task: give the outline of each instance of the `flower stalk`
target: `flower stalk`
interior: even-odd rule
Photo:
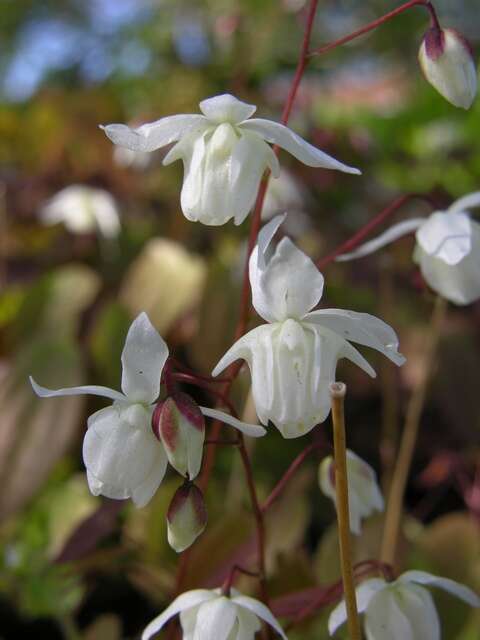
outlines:
[[[344,400],[346,393],[346,385],[342,383],[334,383],[329,386],[332,403],[332,413],[335,461],[335,481],[337,501],[337,515],[339,535],[340,553],[343,586],[347,611],[347,617],[350,640],[361,640],[361,635],[357,609],[353,568],[350,531],[347,471],[345,422],[344,411]]]
[[[386,564],[394,565],[403,508],[403,499],[417,439],[428,385],[432,371],[436,352],[446,311],[447,304],[444,298],[437,296],[430,323],[430,328],[425,359],[425,371],[422,380],[412,395],[407,409],[407,413],[396,464],[393,474],[388,498],[380,558]]]

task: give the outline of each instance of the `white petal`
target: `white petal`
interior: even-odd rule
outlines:
[[[102,495],[108,498],[118,500],[126,499],[130,498],[130,491],[128,488],[115,486],[104,483],[97,478],[87,469],[87,479],[90,491],[91,491],[92,495],[97,496]]]
[[[250,117],[256,112],[256,106],[248,104],[239,100],[231,94],[224,94],[203,100],[199,105],[202,112],[210,121],[217,123],[228,122],[232,124],[237,124]]]
[[[287,127],[281,124],[265,119],[253,119],[245,122],[240,125],[242,129],[252,131],[261,135],[264,139],[281,147],[308,166],[319,167],[338,170],[357,175],[361,173],[358,169],[346,165],[338,161],[332,157],[311,145]]]
[[[257,600],[247,596],[239,595],[232,598],[232,602],[241,607],[250,611],[266,622],[285,640],[287,640],[287,637],[284,632],[279,623],[268,608],[262,603]]]
[[[397,582],[409,583],[413,582],[418,584],[434,586],[442,589],[457,597],[473,607],[480,607],[480,598],[469,588],[464,585],[450,579],[441,577],[435,576],[423,571],[412,570],[406,572],[399,577]]]
[[[257,258],[256,263],[259,270],[264,270],[266,265],[266,256],[270,243],[278,229],[287,217],[287,213],[284,213],[273,218],[270,222],[263,226],[259,233],[256,247],[255,248]]]
[[[205,416],[211,418],[221,421],[235,428],[245,434],[251,437],[260,437],[266,435],[266,429],[260,425],[256,425],[243,422],[224,412],[206,407],[200,407],[200,409]]]
[[[371,600],[376,593],[385,588],[386,584],[384,580],[378,578],[374,578],[363,582],[360,586],[356,588],[356,593],[357,609],[359,614],[363,613],[366,609]],[[347,617],[345,601],[341,601],[329,616],[328,625],[329,634],[333,635],[340,626],[346,622]]]
[[[425,588],[412,584],[396,590],[396,594],[397,604],[408,619],[410,623],[412,633],[414,640],[440,640],[440,623],[437,611],[431,595]]]
[[[209,125],[204,116],[187,114],[185,115],[176,115],[162,118],[154,122],[145,124],[137,128],[131,128],[123,124],[112,124],[100,127],[115,145],[116,144],[134,151],[149,152],[153,151],[178,140],[193,129],[200,131],[206,128]]]
[[[256,634],[261,628],[261,624],[259,618],[254,614],[246,609],[241,607],[237,607],[238,632],[235,640],[253,640]]]
[[[289,238],[283,238],[278,245],[273,256],[267,263],[264,269],[258,269],[258,259],[257,254],[252,254],[249,266],[253,305],[258,313],[268,322],[282,321],[287,318],[300,319],[313,307],[320,301],[323,292],[324,278],[310,258],[295,246]]]
[[[453,213],[466,212],[473,208],[480,207],[480,190],[467,195],[461,198],[456,201],[449,207],[448,212]]]
[[[369,604],[365,616],[364,624],[367,640],[414,640],[411,623],[399,606],[393,588],[387,588],[374,595]]]
[[[363,244],[352,252],[341,254],[334,259],[339,262],[343,261],[347,261],[365,256],[370,254],[398,239],[418,229],[425,222],[426,218],[416,218],[401,222],[392,226],[382,234],[374,239]]]
[[[94,385],[81,386],[75,387],[63,388],[56,390],[52,390],[41,386],[36,383],[34,379],[30,375],[29,379],[34,391],[38,396],[43,398],[64,396],[83,395],[94,395],[124,402],[126,401],[126,397],[121,393],[106,387]]]
[[[231,158],[231,166],[230,185],[225,185],[231,192],[233,212],[236,226],[241,224],[254,205],[261,179],[266,168],[270,167],[274,176],[278,176],[280,170],[278,160],[271,148],[258,136],[246,131],[235,146]]]
[[[236,608],[232,601],[224,596],[220,596],[201,605],[198,610],[195,628],[194,640],[226,640],[236,620]]]
[[[472,225],[469,217],[465,212],[453,213],[437,212],[432,214],[416,232],[416,239],[421,248],[429,255],[440,259],[449,265],[456,265],[470,253],[472,246]]]
[[[122,389],[129,400],[152,403],[159,395],[161,375],[163,368],[168,356],[168,347],[151,323],[146,313],[142,312],[134,321],[128,332],[121,359],[123,367],[122,376]]]
[[[393,362],[399,366],[405,363],[405,357],[398,352],[399,341],[396,333],[389,325],[373,315],[338,309],[324,309],[307,314],[305,320],[328,328],[341,336],[346,340],[352,341],[375,349],[379,351]]]
[[[148,640],[158,632],[165,624],[169,619],[181,612],[189,609],[217,597],[215,593],[209,590],[203,589],[199,589],[186,592],[177,597],[162,613],[149,623],[142,634],[142,640]]]
[[[142,484],[132,490],[131,495],[132,500],[137,508],[140,508],[146,505],[151,499],[160,485],[164,477],[167,468],[168,460],[165,452],[162,447],[157,447],[156,458],[152,464],[151,470],[149,474]]]

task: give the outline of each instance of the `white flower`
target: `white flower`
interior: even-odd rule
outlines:
[[[376,372],[348,340],[377,349],[398,365],[403,364],[404,358],[397,352],[398,340],[392,328],[374,316],[337,309],[310,311],[322,297],[324,279],[311,260],[287,238],[282,239],[271,256],[268,250],[273,236],[285,217],[279,216],[264,226],[250,260],[250,280],[253,304],[258,314],[268,322],[254,329],[238,340],[223,357],[212,372],[217,375],[239,357],[246,360],[251,370],[253,396],[258,417],[265,425],[270,419],[286,438],[301,436],[326,419],[330,409],[329,385],[334,382],[337,361],[341,358],[348,358],[374,378]]]
[[[438,616],[431,594],[422,585],[436,586],[454,595],[474,607],[480,607],[480,600],[476,594],[467,587],[447,578],[438,577],[422,571],[408,571],[400,576],[396,581],[389,583],[382,579],[374,578],[363,582],[356,590],[358,613],[365,613],[364,627],[367,640],[440,640],[440,625]],[[347,617],[345,603],[341,602],[332,612],[329,619],[329,632],[332,636],[340,625],[345,622]]]
[[[120,222],[116,204],[111,194],[104,190],[82,185],[72,185],[65,188],[52,197],[40,210],[40,216],[43,222],[50,225],[63,222],[68,230],[77,234],[83,234],[98,231],[106,238],[116,237],[120,231]]]
[[[452,29],[439,29],[435,27],[427,32],[421,45],[419,53],[419,61],[424,74],[427,80],[444,98],[455,106],[469,109],[472,104],[477,92],[477,74],[471,48],[469,44],[461,34]]]
[[[122,366],[122,393],[103,386],[84,386],[52,390],[41,387],[30,377],[31,384],[36,394],[41,397],[50,397],[89,394],[105,397],[114,401],[112,406],[99,410],[88,418],[88,427],[83,444],[83,457],[87,472],[87,477],[91,493],[117,499],[131,498],[137,507],[147,505],[163,479],[167,465],[167,456],[163,446],[152,432],[151,420],[155,402],[159,395],[162,371],[169,353],[167,345],[152,325],[146,313],[141,313],[130,326],[121,358]],[[243,423],[220,411],[199,407],[205,416],[219,419],[252,436],[263,436],[265,431],[262,427]]]
[[[361,521],[376,511],[383,511],[384,505],[384,500],[377,482],[376,474],[373,468],[352,451],[347,448],[347,467],[350,521],[350,530],[357,535],[361,534]],[[319,470],[319,481],[321,489],[326,496],[336,502],[335,479],[335,467],[333,457],[329,456],[322,461]]]
[[[398,223],[376,238],[366,243],[353,252],[339,256],[336,260],[343,261],[365,256],[409,233],[416,231],[416,245],[413,256],[414,261],[418,264],[425,280],[432,289],[446,299],[458,305],[468,305],[480,297],[480,224],[471,220],[469,210],[480,205],[480,192],[475,192],[456,201],[445,211],[434,212],[427,218],[417,218]]]
[[[143,632],[141,640],[148,640],[152,637],[175,615],[180,614],[180,621],[183,633],[183,640],[253,640],[261,625],[259,618],[268,623],[283,639],[288,640],[279,624],[267,607],[257,600],[243,595],[233,589],[231,597],[223,596],[220,589],[213,590],[199,589],[186,592],[175,599],[172,604],[148,625]]]
[[[276,156],[267,142],[279,145],[307,165],[332,169],[358,174],[358,170],[344,165],[308,143],[284,125],[264,119],[251,118],[257,107],[237,100],[234,96],[226,94],[206,99],[199,104],[203,115],[177,115],[163,118],[135,129],[122,124],[113,124],[102,127],[107,135],[114,143],[135,151],[153,151],[174,142],[176,143],[164,159],[163,164],[167,165],[179,159],[183,160],[185,173],[181,197],[182,210],[187,219],[210,225],[222,225],[233,217],[236,225],[241,224],[253,206],[261,178],[266,168],[270,168],[274,176],[279,176],[279,164]]]

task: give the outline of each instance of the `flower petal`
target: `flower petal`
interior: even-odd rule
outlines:
[[[455,265],[462,261],[470,252],[472,248],[472,224],[469,215],[463,212],[453,213],[437,212],[432,214],[416,232],[416,239],[421,248],[429,255],[440,259],[449,265]]]
[[[461,198],[456,201],[449,207],[448,212],[451,213],[465,212],[469,210],[480,206],[480,190],[467,195]]]
[[[395,592],[390,587],[380,591],[371,599],[365,615],[364,625],[367,638],[371,639],[406,640],[414,640],[412,629],[412,624],[400,607]]]
[[[200,407],[200,409],[205,416],[211,418],[222,421],[224,423],[232,426],[243,433],[251,437],[260,437],[266,435],[266,429],[260,425],[256,425],[243,422],[224,412],[206,407]]]
[[[204,640],[208,639],[223,640],[227,639],[232,629],[236,619],[236,607],[231,600],[224,596],[220,596],[202,604],[198,610],[195,628],[194,640]]]
[[[199,105],[202,112],[211,122],[219,123],[228,122],[232,124],[236,124],[251,117],[256,110],[256,106],[248,104],[239,100],[234,96],[230,94],[222,94],[201,101]]]
[[[239,595],[232,598],[232,602],[241,607],[248,610],[266,622],[285,640],[288,639],[280,625],[269,609],[264,604],[253,598],[243,595]]]
[[[166,454],[163,447],[157,447],[156,452],[156,458],[152,464],[150,472],[144,482],[132,490],[131,495],[132,500],[137,508],[144,507],[151,499],[162,482],[166,472],[168,461]]]
[[[353,251],[339,255],[334,259],[338,262],[347,261],[363,257],[372,253],[398,239],[418,229],[421,225],[425,223],[426,218],[415,218],[394,225],[388,229],[382,234],[372,240],[365,243]]]
[[[148,640],[158,632],[165,624],[169,619],[181,612],[218,597],[215,593],[209,590],[203,589],[198,589],[183,593],[174,600],[162,613],[149,623],[142,633],[142,640]]]
[[[200,131],[204,130],[209,124],[204,116],[196,114],[184,114],[165,117],[153,122],[145,124],[137,128],[132,128],[123,124],[112,124],[104,126],[100,125],[109,139],[115,144],[125,147],[133,151],[149,152],[153,151],[178,140],[193,129]]]
[[[261,629],[261,623],[258,617],[250,611],[241,607],[237,607],[238,632],[235,640],[252,640],[257,632]]]
[[[241,129],[255,132],[260,135],[269,142],[280,146],[306,165],[316,167],[339,170],[344,172],[358,175],[361,173],[358,169],[345,165],[307,142],[287,127],[279,123],[269,120],[256,118],[243,122],[240,126]]]
[[[398,352],[399,341],[396,333],[389,325],[373,315],[340,309],[324,309],[308,313],[305,320],[328,328],[341,336],[346,340],[352,341],[375,349],[379,351],[393,362],[399,366],[405,363],[405,357]]]
[[[80,395],[94,395],[108,398],[114,400],[125,402],[127,398],[121,393],[106,387],[94,385],[90,385],[57,389],[58,390],[52,390],[41,386],[36,383],[34,379],[30,375],[29,379],[34,391],[38,396],[43,398],[54,397]]]
[[[374,578],[364,581],[361,585],[356,588],[356,597],[358,613],[363,613],[366,609],[371,600],[376,593],[385,588],[386,584],[384,580],[378,578]],[[329,616],[328,625],[329,634],[333,635],[340,626],[346,622],[347,617],[345,601],[341,601]]]
[[[323,292],[324,278],[311,259],[294,245],[289,238],[283,238],[278,245],[273,256],[267,263],[264,269],[258,269],[258,253],[252,253],[249,266],[253,305],[261,317],[270,322],[282,321],[287,318],[300,319],[313,307],[320,301]]]
[[[128,332],[121,358],[123,368],[122,375],[122,390],[129,399],[135,401],[152,403],[159,396],[161,374],[169,353],[168,347],[151,323],[146,313],[142,312],[133,322]]]
[[[433,575],[423,571],[412,570],[404,573],[398,578],[398,582],[407,583],[413,583],[438,587],[457,597],[473,607],[480,607],[480,600],[479,596],[466,586],[450,579]]]
[[[229,188],[231,192],[232,202],[235,224],[238,225],[242,223],[254,205],[261,179],[267,166],[271,169],[273,175],[278,177],[280,169],[278,161],[270,146],[266,144],[262,138],[249,132],[244,132],[234,149],[231,158],[231,171]]]
[[[278,229],[287,217],[287,213],[275,217],[269,222],[263,226],[259,233],[256,248],[255,246],[256,255],[257,269],[264,270],[266,266],[266,256],[270,243]]]

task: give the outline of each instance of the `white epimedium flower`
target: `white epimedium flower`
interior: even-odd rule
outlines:
[[[377,479],[376,474],[372,467],[352,451],[347,448],[347,468],[349,503],[350,529],[356,535],[361,535],[361,523],[363,519],[368,517],[376,511],[383,511],[384,501]],[[335,476],[335,466],[333,456],[328,456],[322,462],[319,468],[319,481],[320,487],[324,494],[336,503]]]
[[[374,378],[374,370],[359,352],[350,344],[349,340],[378,350],[398,365],[403,364],[404,358],[398,351],[398,339],[392,328],[372,315],[337,309],[312,310],[322,298],[324,279],[312,261],[287,238],[283,238],[273,253],[270,248],[271,239],[286,216],[277,216],[260,231],[257,245],[252,253],[249,265],[253,304],[258,314],[269,323],[257,327],[238,340],[223,357],[212,372],[216,376],[234,361],[241,358],[247,361],[252,374],[252,391],[258,417],[264,425],[272,421],[286,439],[301,436],[326,419],[331,407],[329,385],[334,382],[337,360],[347,357]]]
[[[473,607],[480,607],[480,599],[471,589],[450,579],[435,576],[423,571],[408,571],[391,583],[379,578],[373,578],[362,583],[356,590],[357,607],[359,613],[364,613],[364,628],[367,640],[440,640],[441,635],[439,617],[432,597],[429,592],[423,585],[440,588],[457,597]],[[331,613],[328,624],[330,636],[348,619],[344,600]]]
[[[337,261],[345,261],[365,256],[405,235],[416,232],[416,244],[413,256],[414,261],[419,265],[422,275],[430,287],[444,298],[457,305],[467,305],[480,298],[480,224],[470,219],[470,209],[480,206],[480,192],[475,192],[456,201],[445,211],[436,211],[426,218],[417,218],[404,221],[393,226],[384,233],[350,253],[339,256]]]
[[[285,640],[286,636],[278,622],[267,607],[257,600],[241,594],[233,588],[230,597],[223,595],[220,589],[211,590],[197,589],[185,593],[176,598],[171,605],[149,624],[145,629],[142,635],[142,640],[148,640],[158,633],[171,618],[179,614],[183,635],[183,640],[254,640],[255,635],[261,628],[261,619],[269,625]]]
[[[109,192],[102,189],[93,188],[85,185],[70,185],[53,196],[40,210],[40,217],[43,223],[49,225],[64,223],[66,228],[71,232],[77,234],[84,234],[98,231],[102,235],[107,238],[113,238],[119,235],[120,229],[120,221],[117,207],[115,201]]]
[[[231,95],[225,94],[204,100],[199,104],[203,115],[198,114],[169,116],[134,129],[122,124],[113,124],[102,127],[107,135],[114,143],[134,151],[150,152],[172,143],[176,143],[164,159],[163,164],[167,165],[181,158],[184,164],[184,180],[181,196],[182,211],[187,219],[215,226],[222,225],[232,218],[237,225],[242,223],[253,206],[262,175],[268,167],[276,178],[279,174],[279,162],[268,142],[280,146],[308,166],[340,170],[348,173],[359,174],[358,170],[341,163],[308,143],[284,125],[268,120],[251,117],[256,110],[255,106],[243,102]]]
[[[131,498],[137,507],[142,507],[148,503],[162,481],[167,467],[167,455],[163,445],[152,432],[151,421],[155,402],[159,396],[162,372],[169,353],[167,345],[152,325],[146,313],[141,313],[133,322],[128,332],[121,358],[122,366],[121,392],[102,386],[82,386],[52,390],[42,387],[30,378],[33,389],[38,396],[45,398],[87,394],[105,397],[113,400],[113,405],[100,410],[90,416],[83,444],[83,455],[89,486],[93,495],[102,495],[115,499]],[[222,421],[255,438],[266,433],[262,426],[246,424],[220,411],[200,406],[202,414]],[[203,448],[199,447],[198,456],[202,456]]]

